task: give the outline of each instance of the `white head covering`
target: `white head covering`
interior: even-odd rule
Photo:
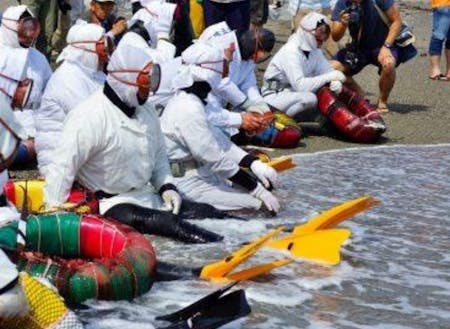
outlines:
[[[151,54],[151,50],[146,42],[137,34],[133,32],[128,32],[122,38],[112,55],[107,68],[108,72],[116,70],[142,70],[148,63],[153,61]],[[129,81],[135,83],[139,73],[108,73],[107,78],[108,83],[125,104],[131,107],[135,107],[139,105],[137,95],[138,87],[125,84],[115,79],[112,75],[116,76],[122,80]]]
[[[128,26],[132,26],[137,20],[141,20],[144,24],[144,26],[150,36],[152,48],[155,48],[157,44],[157,31],[155,28],[159,21],[159,17],[163,10],[165,11],[169,10],[172,18],[176,9],[176,5],[171,3],[167,3],[164,1],[153,0],[151,1],[141,1],[141,5],[145,7],[137,11],[127,23]]]
[[[196,81],[207,81],[213,90],[220,82],[222,77],[224,54],[223,50],[198,42],[185,50],[181,55],[184,66],[173,79],[173,89],[181,89],[189,87]]]
[[[205,29],[199,37],[198,42],[206,43],[219,49],[225,49],[229,47],[231,43],[235,43],[235,51],[233,55],[233,60],[241,61],[241,56],[239,48],[238,40],[235,32],[230,29],[226,22],[219,22],[221,23],[214,24]]]
[[[316,40],[314,36],[310,31],[316,29],[318,23],[322,21],[322,20],[329,25],[331,25],[327,17],[323,15],[316,12],[312,12],[308,14],[301,20],[300,25],[297,30],[297,35],[299,39],[300,43],[300,48],[305,51],[311,51],[317,49],[318,45]]]
[[[13,48],[6,50],[0,50],[0,73],[18,81],[22,80],[26,74],[26,66],[28,58],[29,53],[28,49],[19,47],[21,48]],[[13,96],[17,88],[18,83],[8,79],[0,76],[0,88],[4,90],[11,96]],[[4,96],[4,95],[0,90],[0,96]],[[9,104],[11,103],[11,99],[9,99]]]
[[[8,20],[4,20],[3,18],[7,18],[13,20],[19,20],[21,15],[27,10],[32,16],[34,16],[28,8],[24,5],[20,5],[18,6],[12,6],[7,9],[2,15],[2,20],[0,28],[0,45],[15,48],[21,48],[18,38],[17,32],[13,31],[13,30],[17,30],[17,23],[13,21]],[[5,25],[12,29],[11,30],[5,27]]]
[[[106,32],[100,25],[94,24],[89,24],[85,21],[81,20],[77,20],[76,24],[69,29],[66,40],[68,45],[64,48],[62,52],[58,57],[56,62],[59,63],[65,60],[66,61],[76,64],[86,69],[91,72],[95,72],[98,71],[98,55],[94,53],[78,48],[78,46],[94,51],[96,46],[94,43],[82,43],[76,44],[77,48],[69,43],[85,41],[96,41],[102,38]]]

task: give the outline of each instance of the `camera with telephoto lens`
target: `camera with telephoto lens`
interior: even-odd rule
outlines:
[[[352,4],[346,7],[343,12],[349,14],[349,25],[359,25],[361,20],[362,15],[361,11],[361,7],[359,5],[352,3]]]

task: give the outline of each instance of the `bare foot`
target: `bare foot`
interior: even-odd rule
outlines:
[[[379,113],[387,113],[389,112],[389,108],[388,108],[386,103],[379,101],[377,107],[376,111]]]

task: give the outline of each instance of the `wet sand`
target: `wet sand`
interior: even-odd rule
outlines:
[[[390,113],[382,114],[388,129],[383,138],[377,145],[410,144],[427,144],[450,143],[450,82],[428,80],[429,59],[426,55],[431,31],[431,13],[424,1],[409,1],[400,3],[402,18],[412,26],[417,39],[415,44],[418,49],[418,54],[413,60],[401,65],[397,70],[397,80],[389,100]],[[359,144],[327,137],[312,136],[303,139],[300,147],[290,150],[284,150],[279,153],[305,153],[325,150],[365,146],[367,144]],[[366,96],[372,103],[376,102],[378,93],[378,80],[377,69],[373,66],[368,66],[355,78],[366,92]],[[272,21],[266,26],[275,32],[278,38],[276,48],[282,46],[290,33],[290,23],[286,21]],[[445,72],[445,59],[441,63],[441,69]],[[259,67],[258,76],[263,72],[263,68]]]

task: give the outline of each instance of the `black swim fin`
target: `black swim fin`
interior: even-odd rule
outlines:
[[[214,329],[247,315],[252,311],[246,299],[245,291],[241,289],[232,292],[223,296],[221,296],[238,282],[235,282],[216,291],[183,309],[174,313],[156,318],[157,320],[168,321],[173,323],[166,327],[161,327],[158,329]]]
[[[161,261],[157,261],[156,270],[155,282],[168,281],[182,280],[198,278],[200,273],[201,269],[197,269],[183,266],[176,264],[169,263]]]

